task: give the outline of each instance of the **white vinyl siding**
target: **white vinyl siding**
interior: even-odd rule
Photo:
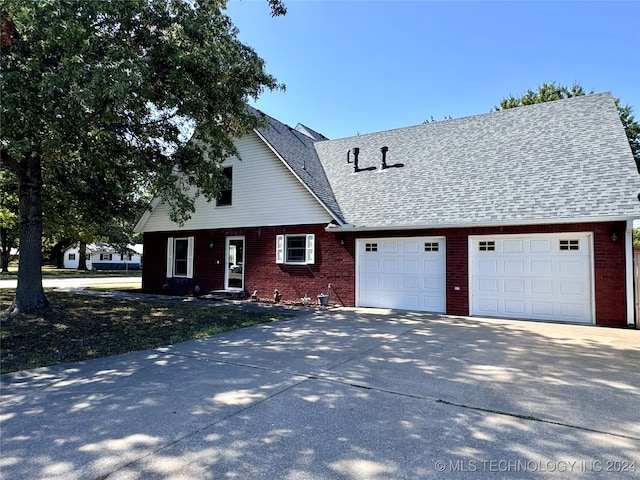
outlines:
[[[315,234],[301,234],[297,235],[276,235],[276,264],[297,264],[302,265],[315,263]]]
[[[194,237],[177,238],[169,237],[167,241],[167,251],[166,274],[167,278],[178,277],[189,278],[193,278]]]
[[[233,204],[217,208],[215,200],[208,203],[203,196],[196,199],[196,210],[185,224],[180,226],[170,221],[168,206],[163,204],[156,205],[142,231],[171,231],[224,228],[234,228],[263,226],[320,224],[329,222],[333,219],[311,194],[265,144],[254,133],[236,142],[242,161],[234,157],[226,160],[222,165],[233,167]]]

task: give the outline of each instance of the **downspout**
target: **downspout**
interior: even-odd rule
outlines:
[[[627,220],[625,235],[625,272],[626,296],[627,326],[638,326],[635,320],[635,297],[634,274],[633,243],[633,220]]]

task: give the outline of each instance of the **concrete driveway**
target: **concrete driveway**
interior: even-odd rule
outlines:
[[[6,479],[253,479],[290,479],[553,478],[637,478],[640,473],[640,331],[516,321],[465,318],[379,310],[338,309],[301,314],[295,318],[159,349],[2,376],[1,409],[1,474]]]

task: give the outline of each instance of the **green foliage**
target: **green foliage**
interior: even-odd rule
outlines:
[[[632,235],[633,241],[633,247],[636,248],[640,248],[640,229],[634,227]]]
[[[564,99],[578,96],[582,96],[586,94],[582,86],[578,84],[574,84],[570,87],[561,86],[554,83],[544,83],[539,86],[537,92],[529,89],[526,93],[519,97],[510,96],[503,99],[495,110],[501,110],[540,103]]]
[[[263,90],[280,88],[275,79],[264,72],[264,63],[253,50],[237,40],[237,31],[223,11],[226,1],[128,0],[106,2],[102,0],[44,0],[36,2],[4,1],[2,23],[15,28],[10,41],[5,34],[1,58],[3,98],[1,144],[4,165],[20,173],[20,159],[36,155],[42,157],[43,200],[51,204],[50,212],[70,210],[79,214],[104,212],[108,217],[130,210],[135,204],[137,191],[155,191],[172,205],[174,219],[184,221],[193,209],[193,199],[185,188],[185,182],[196,187],[197,192],[211,198],[218,194],[220,181],[212,172],[208,160],[218,161],[235,152],[232,139],[256,126],[257,121],[246,109],[248,98],[256,98]],[[194,142],[187,143],[185,129],[195,129]],[[281,2],[270,1],[275,15]]]
[[[94,239],[103,223],[118,226],[114,219],[136,216],[142,192],[152,192],[170,204],[172,220],[183,223],[194,210],[194,193],[212,199],[219,194],[223,176],[213,165],[236,152],[233,140],[259,125],[257,118],[247,109],[247,101],[267,89],[283,88],[264,69],[264,63],[253,50],[238,40],[237,30],[223,11],[227,0],[4,0],[0,8],[0,89],[2,93],[0,135],[0,157],[2,169],[12,171],[19,183],[21,260],[13,312],[28,312],[48,304],[41,285],[41,240],[44,229],[55,233],[55,238]],[[274,16],[286,11],[280,0],[268,0]]]
[[[530,89],[520,97],[516,97],[511,95],[501,100],[500,105],[493,109],[500,110],[564,99],[594,93],[593,91],[585,92],[582,86],[576,83],[569,87],[558,85],[554,82],[541,84],[536,91]],[[621,106],[620,100],[616,98],[615,100],[619,115],[629,141],[630,147],[639,170],[640,172],[640,124],[637,123],[632,113],[632,108],[628,105]]]

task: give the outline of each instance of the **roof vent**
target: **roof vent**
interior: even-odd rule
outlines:
[[[353,147],[351,150],[352,154],[353,152],[354,173],[356,173],[360,171],[358,164],[359,148],[357,147]]]
[[[386,159],[386,155],[388,151],[388,147],[387,146],[383,146],[382,148],[381,146],[382,159],[380,169],[384,170],[385,169],[387,168]]]

